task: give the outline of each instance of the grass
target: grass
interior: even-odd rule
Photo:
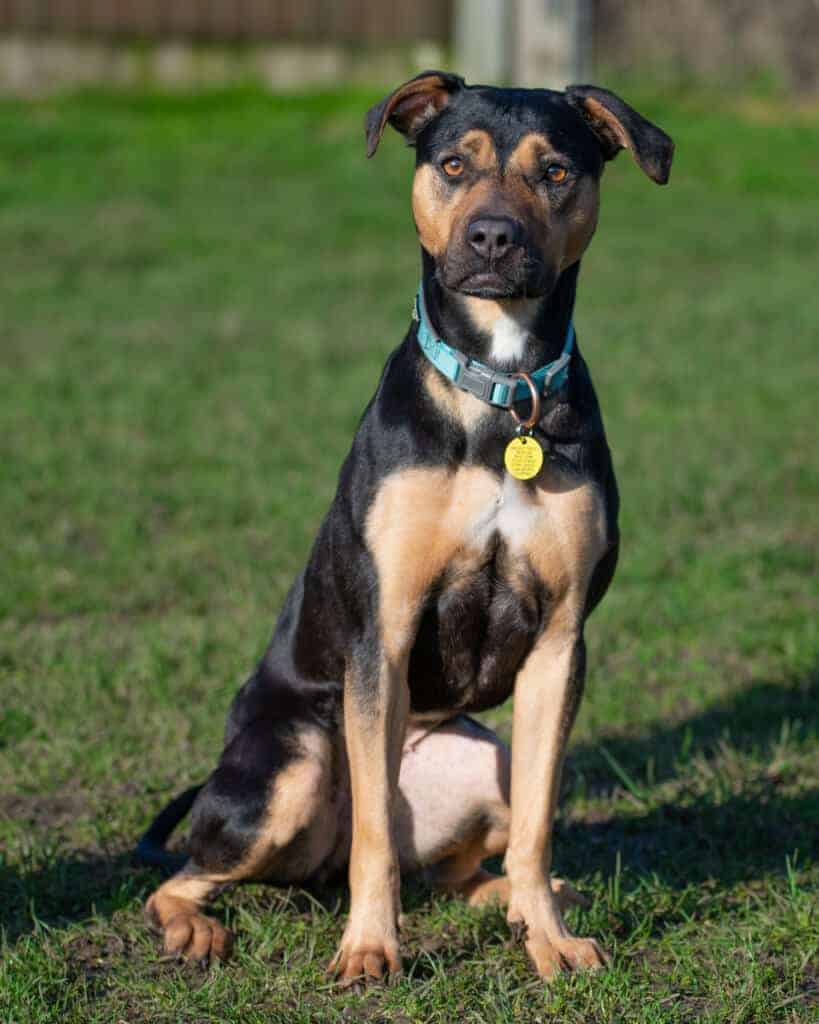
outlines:
[[[614,587],[589,625],[590,679],[573,741],[556,841],[557,868],[594,899],[571,923],[615,952],[614,969],[596,978],[566,977],[547,989],[530,973],[499,912],[478,913],[406,883],[406,977],[392,988],[339,995],[321,973],[340,935],[346,896],[246,887],[226,895],[218,906],[240,937],[234,961],[207,974],[164,961],[139,909],[159,876],[130,864],[133,840],[164,801],[213,767],[228,701],[266,642],[274,615],[331,498],[339,465],[386,355],[405,331],[418,267],[408,203],[411,156],[392,138],[372,163],[363,159],[362,111],[374,96],[350,93],[283,99],[249,91],[192,98],[89,95],[0,106],[0,555],[0,909],[3,924],[0,1017],[3,1022],[482,1022],[806,1022],[819,1020],[819,826],[816,392],[817,116],[691,96],[647,95],[641,105],[677,138],[678,158],[670,189],[655,189],[623,156],[606,174],[601,227],[583,271],[576,322],[603,404],[623,496],[623,557]],[[509,706],[486,717],[508,734]]]

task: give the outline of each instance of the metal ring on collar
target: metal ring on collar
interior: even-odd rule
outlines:
[[[532,406],[530,415],[526,421],[523,421],[514,408],[514,397],[509,407],[509,411],[518,427],[527,430],[532,430],[539,423],[541,406],[540,394],[537,386],[528,373],[519,372],[511,375],[517,380],[521,380],[525,382],[529,389],[531,397]]]

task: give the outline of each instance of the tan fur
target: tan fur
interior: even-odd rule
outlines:
[[[303,756],[291,762],[275,776],[272,792],[256,838],[247,856],[234,870],[233,876],[244,880],[264,877],[274,871],[280,878],[287,874],[287,865],[276,861],[277,856],[300,832],[304,838],[299,850],[299,870],[304,877],[317,868],[331,851],[335,838],[335,815],[329,793],[332,752],[328,738],[317,730],[304,730],[298,738]]]
[[[509,317],[515,320],[528,329],[533,322],[540,304],[540,299],[510,299],[496,300],[464,295],[460,298],[476,329],[491,334],[499,319],[503,317]]]
[[[492,209],[497,213],[505,212],[528,225],[534,240],[542,250],[555,256],[558,270],[562,271],[579,260],[595,232],[599,210],[599,184],[589,179],[567,186],[562,201],[568,204],[565,216],[553,217],[550,203],[544,200],[532,186],[553,148],[547,135],[536,132],[527,133],[509,156],[502,176],[499,172],[494,144],[487,132],[473,129],[465,134],[455,148],[481,173],[476,182],[467,188],[449,189],[441,179],[438,169],[429,164],[423,164],[416,171],[412,192],[412,209],[421,245],[432,255],[442,257],[451,243],[461,238],[467,225],[482,208]],[[501,314],[517,316],[519,312],[511,303],[500,304],[487,300],[467,298],[468,308],[479,328],[490,331]]]
[[[228,875],[198,873],[191,864],[161,886],[149,899],[145,908],[146,916],[164,934],[164,949],[167,954],[200,961],[225,958],[229,953],[232,943],[232,936],[218,921],[200,913],[201,906],[221,885],[230,880]]]
[[[339,948],[329,967],[345,985],[364,975],[381,977],[384,971],[399,972],[401,968],[398,940],[398,919],[400,912],[400,878],[393,831],[392,810],[395,804],[402,749],[409,706],[409,697],[406,685],[406,656],[396,662],[382,654],[376,691],[365,701],[358,699],[363,687],[372,682],[352,676],[344,682],[344,724],[351,785],[353,821],[349,876],[350,888],[350,913]]]
[[[472,394],[446,384],[440,372],[427,362],[424,367],[423,376],[424,387],[432,400],[443,414],[468,429],[472,429],[489,411],[487,405]]]
[[[400,904],[398,860],[393,818],[409,703],[406,673],[418,615],[429,584],[464,543],[469,525],[491,494],[489,473],[462,469],[455,473],[417,468],[396,473],[384,482],[367,516],[364,535],[375,560],[379,585],[380,661],[376,683],[352,676],[345,681],[344,698],[345,733],[351,780],[353,819],[350,859],[350,913],[340,947],[330,966],[346,984],[363,974],[381,975],[384,969],[400,971],[397,926]]]
[[[471,907],[479,907],[495,904],[502,906],[508,905],[510,897],[510,885],[508,877],[504,875],[495,875],[480,868],[472,876],[459,885],[448,890],[452,895],[456,895],[467,901]],[[589,901],[562,878],[551,878],[551,887],[553,895],[562,914],[573,906],[589,907]]]
[[[474,129],[465,133],[456,147],[456,153],[465,154],[470,157],[472,165],[477,169],[483,171],[491,171],[496,170],[498,165],[497,154],[493,139],[485,130]]]
[[[423,247],[433,255],[442,255],[453,237],[458,237],[463,226],[471,220],[474,212],[484,205],[489,205],[496,186],[491,178],[482,175],[473,185],[451,191],[441,179],[439,171],[430,164],[422,164],[417,170],[414,178],[412,192],[412,208],[419,239]]]
[[[547,629],[517,678],[513,716],[511,819],[509,846],[505,860],[510,885],[507,918],[515,926],[523,926],[527,951],[539,974],[548,978],[563,970],[565,966],[595,968],[605,965],[607,957],[594,940],[574,937],[567,927],[550,880],[551,844],[563,758],[578,701],[570,680],[579,627],[578,616],[572,597],[568,595],[551,619]]]
[[[450,94],[443,79],[436,73],[408,82],[393,92],[383,110],[375,138],[368,146],[368,156],[373,155],[387,123],[390,118],[402,125],[401,129],[411,136],[416,133],[450,101]]]
[[[507,175],[516,176],[515,191],[520,201],[525,202],[529,211],[535,215],[535,222],[548,227],[549,234],[548,245],[549,249],[560,254],[558,266],[561,272],[581,258],[590,241],[597,225],[599,207],[599,187],[597,182],[590,179],[584,179],[565,188],[565,203],[570,204],[565,217],[553,217],[547,205],[537,201],[539,208],[532,205],[533,194],[525,179],[531,180],[540,174],[543,164],[554,150],[547,136],[541,133],[529,133],[522,138],[510,156],[507,165]]]
[[[553,147],[545,133],[531,132],[522,137],[510,155],[507,161],[507,173],[517,174],[530,178],[538,177],[543,157],[553,151]]]
[[[571,199],[572,206],[566,221],[566,232],[560,269],[564,270],[579,260],[590,243],[597,226],[599,211],[599,184],[595,180],[585,179],[578,182],[573,188]]]
[[[379,580],[379,612],[382,641],[388,654],[408,653],[422,601],[429,586],[451,561],[457,552],[468,545],[470,526],[479,520],[482,511],[495,500],[499,484],[492,474],[482,468],[462,467],[457,470],[414,468],[397,472],[384,482],[367,515],[365,535],[376,564]]]
[[[430,164],[424,164],[417,169],[414,177],[412,189],[412,209],[419,239],[423,247],[429,252],[436,255],[442,254],[446,249],[450,238],[452,214],[454,205],[452,197],[447,195],[445,185],[440,179],[438,170]]]
[[[200,909],[214,891],[232,882],[264,879],[274,869],[287,873],[286,855],[278,864],[276,858],[300,832],[304,837],[297,869],[300,877],[305,877],[318,867],[330,852],[336,837],[336,818],[332,802],[328,798],[331,753],[329,740],[318,731],[310,730],[302,733],[299,739],[303,755],[289,764],[276,775],[264,817],[248,855],[228,872],[203,872],[190,863],[155,892],[146,905],[147,915],[164,931],[166,952],[192,959],[220,958],[226,956],[230,947],[230,935],[219,922],[200,913]]]
[[[510,883],[509,921],[526,926],[526,948],[539,973],[547,978],[563,969],[563,965],[602,967],[607,958],[594,941],[572,937],[563,920],[560,905],[550,886],[551,842],[564,754],[579,699],[572,682],[573,664],[582,626],[584,604],[591,574],[607,545],[602,499],[595,488],[551,467],[538,481],[536,500],[542,521],[520,544],[537,573],[548,583],[555,606],[546,627],[517,677],[513,715],[512,771],[510,840],[505,861]]]
[[[553,598],[568,596],[571,609],[581,615],[591,574],[608,545],[603,498],[597,486],[584,480],[578,480],[573,473],[561,469],[547,461],[537,479],[531,501],[538,511],[528,533],[517,538],[510,536],[510,550],[524,552],[539,578],[548,585]]]
[[[575,603],[581,610],[591,572],[607,546],[603,501],[596,487],[547,462],[532,488],[507,475],[500,480],[488,471],[478,467],[462,467],[456,470],[416,468],[397,472],[384,482],[367,516],[366,535],[379,575],[379,610],[383,640],[386,650],[406,650],[413,637],[417,616],[428,587],[448,567],[471,554],[474,559],[493,530],[499,530],[508,543],[510,561],[530,565],[554,594],[564,595],[572,588]]]
[[[593,127],[606,133],[622,148],[630,148],[630,139],[622,124],[603,104],[591,97],[585,97],[583,103]]]

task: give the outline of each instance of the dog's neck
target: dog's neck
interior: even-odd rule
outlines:
[[[465,296],[446,288],[441,282],[429,257],[423,253],[423,284],[426,307],[433,330],[450,345],[466,355],[498,370],[530,372],[557,358],[562,350],[573,311],[579,262],[562,273],[550,294],[544,298],[495,300]]]

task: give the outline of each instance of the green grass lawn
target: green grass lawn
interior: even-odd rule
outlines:
[[[283,99],[243,92],[192,99],[89,96],[0,107],[0,913],[0,1020],[4,1022],[452,1022],[816,1022],[819,1018],[819,653],[817,409],[819,118],[764,105],[750,113],[700,97],[649,95],[642,107],[675,137],[679,152],[670,189],[657,189],[623,156],[607,171],[600,231],[583,270],[576,323],[601,398],[622,492],[623,557],[613,588],[588,626],[590,678],[572,744],[556,838],[556,869],[593,898],[571,921],[615,953],[614,969],[602,975],[539,983],[497,911],[477,912],[406,883],[405,977],[394,987],[340,995],[322,974],[341,933],[346,896],[245,886],[216,905],[239,936],[233,961],[208,973],[166,962],[141,919],[141,904],[160,876],[130,863],[133,841],[168,797],[207,774],[217,759],[227,702],[267,642],[275,614],[333,494],[338,467],[386,356],[406,330],[418,267],[408,196],[412,157],[393,136],[372,163],[364,160],[362,113],[375,94]],[[510,707],[485,716],[508,735]]]

